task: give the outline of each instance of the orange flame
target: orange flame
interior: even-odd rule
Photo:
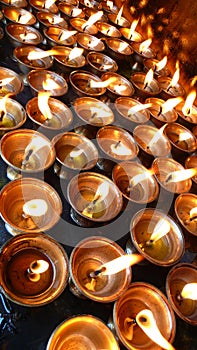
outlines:
[[[71,159],[75,158],[79,156],[83,153],[83,150],[81,149],[77,150],[74,150],[70,152],[69,156]]]
[[[129,254],[127,255],[123,255],[115,259],[104,264],[96,271],[96,275],[99,274],[106,275],[110,275],[115,274],[131,266],[140,262],[145,258],[139,254]],[[90,277],[94,277],[95,273],[93,272]],[[98,274],[97,272],[98,270]]]
[[[168,90],[173,87],[176,86],[177,82],[178,83],[180,76],[180,70],[178,60],[176,63],[176,70],[173,76],[169,86],[167,89]]]
[[[29,22],[28,21],[31,19],[31,15],[32,16],[30,12],[28,12],[24,14],[19,14],[17,21],[17,22],[21,24],[25,24]]]
[[[124,42],[120,42],[120,44],[118,50],[120,53],[122,52],[129,46],[128,43]]]
[[[161,70],[166,66],[167,62],[167,56],[164,56],[163,59],[156,63],[155,67],[156,69],[156,71],[160,71]]]
[[[72,49],[69,54],[68,60],[70,61],[75,59],[79,57],[83,54],[84,50],[84,49],[76,47]]]
[[[120,18],[121,20],[124,5],[122,5],[116,17],[115,22],[117,24],[119,24]]]
[[[169,232],[171,227],[169,221],[168,221],[164,218],[163,218],[159,220],[154,228],[153,233],[152,233],[149,241],[151,242],[155,242],[157,241],[164,236]]]
[[[88,20],[82,25],[82,28],[83,30],[87,27],[92,25],[98,21],[99,21],[99,20],[102,16],[103,15],[103,11],[99,11],[90,16]]]
[[[193,87],[197,81],[197,75],[192,78],[190,86]]]
[[[178,98],[173,98],[169,99],[162,104],[161,109],[161,113],[168,113],[166,112],[170,111],[183,100],[182,99],[181,97],[176,97]]]
[[[139,46],[139,52],[142,53],[146,51],[148,49],[152,42],[152,39],[150,38],[142,42]]]
[[[152,103],[148,103],[146,104],[137,104],[131,107],[128,111],[128,116],[131,115],[135,114],[136,113],[151,107],[152,105]]]
[[[129,186],[128,190],[132,190],[132,188],[140,183],[145,180],[150,179],[153,174],[154,174],[153,170],[147,170],[143,172],[143,173],[135,175],[135,176],[131,178],[129,183],[130,187]]]
[[[43,88],[45,90],[51,90],[60,89],[60,85],[55,82],[54,79],[53,79],[49,77],[47,77],[45,81],[42,82]]]
[[[30,200],[23,205],[23,213],[28,216],[39,217],[45,215],[48,209],[48,206],[46,201],[42,199],[33,199],[31,200]]]
[[[128,156],[132,155],[132,151],[120,141],[119,141],[115,144],[111,144],[110,148],[113,153],[120,156]]]
[[[57,0],[46,0],[45,3],[45,7],[44,5],[45,9],[49,9],[56,1]]]
[[[113,2],[114,1],[107,0],[106,4],[107,6],[107,8],[108,6],[110,10],[112,10],[114,5]]]
[[[151,139],[147,145],[147,149],[150,149],[151,150],[153,146],[154,145],[155,145],[163,134],[163,132],[166,126],[166,124],[164,124],[155,134],[152,139]]]
[[[170,350],[175,350],[173,346],[165,339],[158,328],[153,314],[151,310],[145,309],[141,311],[136,315],[136,321],[138,325],[151,340],[158,345],[163,349]]]
[[[190,212],[190,220],[196,219],[197,217],[197,207],[195,207],[191,209]]]
[[[90,83],[90,87],[95,88],[103,88],[109,86],[109,85],[114,83],[117,80],[116,77],[111,77],[109,78],[104,81],[100,81],[90,80],[89,85]]]
[[[62,31],[61,30],[58,36],[58,40],[60,41],[63,41],[68,39],[72,36],[76,34],[78,32],[75,30],[72,31],[66,30]]]
[[[195,283],[189,283],[184,286],[181,292],[181,297],[185,299],[185,298],[195,300],[197,300],[197,283],[193,282]]]
[[[145,89],[150,85],[152,80],[153,80],[154,73],[152,69],[150,69],[147,73],[144,80],[144,89]]]
[[[50,92],[39,92],[38,95],[38,107],[43,116],[47,119],[52,119],[53,116],[49,106],[48,101],[50,96]]]
[[[139,21],[139,19],[135,20],[134,20],[131,25],[129,32],[129,38],[131,39],[135,32],[135,30]]]
[[[179,170],[172,172],[171,173],[167,175],[166,179],[164,180],[165,184],[174,183],[181,181],[184,181],[189,179],[197,175],[197,168],[190,168],[192,169],[187,169]]]
[[[22,33],[18,36],[22,39],[21,40],[25,41],[28,40],[33,40],[37,38],[36,34],[35,33],[31,33],[25,32],[26,33]]]
[[[182,109],[183,114],[187,116],[191,114],[192,112],[192,107],[196,97],[196,91],[194,90],[192,90],[188,95],[185,101],[185,103]]]
[[[82,214],[87,215],[85,216],[91,217],[93,212],[94,212],[94,207],[96,203],[100,203],[99,202],[104,200],[107,196],[109,192],[109,185],[107,181],[105,181],[99,185],[93,199],[83,211]]]

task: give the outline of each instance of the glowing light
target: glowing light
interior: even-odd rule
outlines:
[[[101,274],[102,275],[110,275],[115,274],[133,265],[138,263],[144,259],[140,254],[130,254],[126,255],[123,255],[117,258],[102,265],[101,265],[99,269],[95,271],[90,274],[90,277],[94,277]]]
[[[197,75],[192,78],[190,86],[192,86],[192,87],[196,84],[197,80]]]
[[[122,16],[123,8],[124,5],[122,5],[116,17],[115,22],[117,24],[119,24],[120,21]]]
[[[30,160],[30,159],[34,153],[35,153],[39,150],[44,147],[47,147],[49,150],[49,142],[41,137],[37,135],[34,135],[32,138],[31,142],[29,143],[25,149],[24,156],[22,163],[22,168],[26,167],[26,166]]]
[[[20,37],[22,41],[26,41],[35,40],[37,37],[35,33],[30,33],[24,32],[26,33],[22,33],[18,36]]]
[[[139,52],[142,54],[143,53],[148,49],[152,42],[152,39],[150,38],[142,42],[139,46]]]
[[[72,36],[76,34],[77,32],[76,30],[72,31],[66,30],[62,31],[61,30],[58,36],[58,40],[60,41],[64,41],[68,39]]]
[[[174,87],[178,83],[180,76],[180,70],[178,61],[177,60],[176,66],[176,70],[169,85],[167,89],[168,92],[169,90],[169,89]]]
[[[48,101],[50,96],[50,92],[39,92],[38,95],[38,107],[43,116],[47,119],[52,119],[53,116],[49,106]]]
[[[163,132],[166,126],[166,124],[165,124],[154,134],[153,138],[148,142],[150,143],[148,143],[146,148],[152,150],[153,147],[163,135]]]
[[[154,73],[152,69],[150,69],[147,73],[144,80],[144,89],[146,89],[151,83],[153,79]]]
[[[190,221],[195,220],[193,219],[197,219],[197,207],[195,207],[191,209],[190,212]]]
[[[53,90],[62,88],[60,86],[60,85],[55,82],[54,79],[53,79],[49,77],[47,77],[45,81],[42,82],[43,88],[45,90]]]
[[[71,61],[79,57],[83,54],[84,50],[84,49],[76,47],[72,49],[69,54],[68,60]]]
[[[135,30],[139,21],[139,18],[138,20],[134,20],[132,23],[130,28],[128,37],[131,39],[135,32]]]
[[[166,179],[164,180],[165,184],[174,183],[181,181],[184,181],[189,179],[197,175],[197,168],[190,168],[192,169],[187,169],[179,170],[172,172],[171,173],[167,175]]]
[[[46,0],[45,3],[45,7],[44,5],[45,9],[49,9],[54,3],[55,5],[55,1],[57,0]]]
[[[107,196],[109,191],[109,185],[107,181],[104,181],[103,183],[99,185],[93,199],[83,211],[82,214],[86,215],[87,216],[91,216],[91,215],[94,210],[95,205],[100,202],[104,200]]]
[[[178,98],[173,98],[169,99],[163,103],[161,107],[161,111],[160,114],[163,113],[163,114],[168,112],[169,111],[170,111],[177,105],[182,101],[182,98],[180,97],[176,97]]]
[[[153,171],[149,170],[147,170],[140,174],[138,174],[134,176],[130,179],[129,184],[130,187],[127,188],[128,191],[132,190],[134,186],[135,186],[142,182],[142,181],[150,179],[153,174]]]
[[[82,9],[76,8],[76,7],[72,9],[70,13],[70,14],[72,17],[76,17],[80,15],[82,11]]]
[[[114,5],[113,2],[114,1],[107,0],[106,4],[107,6],[107,8],[108,6],[110,10],[112,10]]]
[[[17,21],[18,23],[25,24],[29,22],[29,19],[30,21],[32,16],[31,13],[27,12],[29,13],[21,14],[19,14]]]
[[[185,101],[184,105],[182,109],[183,114],[187,116],[191,114],[192,112],[192,107],[196,97],[196,91],[194,90],[192,90],[188,95]]]
[[[83,152],[83,150],[81,149],[77,150],[74,150],[70,152],[69,157],[72,159],[76,157],[79,157]]]
[[[155,242],[157,241],[164,236],[169,232],[171,227],[169,222],[164,218],[161,218],[157,223],[154,229],[152,234],[151,235],[149,242]]]
[[[122,52],[129,47],[128,43],[124,42],[120,42],[120,44],[118,50],[120,53]]]
[[[193,282],[195,283],[189,283],[184,286],[181,292],[181,297],[184,298],[195,300],[197,300],[197,283]]]
[[[82,25],[82,29],[85,30],[85,28],[92,25],[101,19],[102,15],[103,15],[103,11],[99,11],[90,16],[88,20]]]
[[[141,111],[151,107],[152,105],[152,103],[149,103],[145,104],[137,104],[131,107],[128,111],[128,116],[130,116]]]
[[[170,350],[175,350],[173,346],[165,339],[159,330],[152,312],[150,311],[152,310],[145,309],[141,311],[136,315],[136,321],[138,325],[151,340],[158,345],[163,349]]]
[[[119,141],[115,144],[111,144],[110,148],[113,153],[120,156],[128,156],[132,155],[132,151],[127,147],[124,145],[123,145],[121,141]]]
[[[156,63],[155,68],[154,70],[159,71],[161,70],[166,66],[167,62],[167,56],[164,56],[163,59]]]
[[[62,18],[58,16],[54,16],[52,17],[48,17],[48,22],[55,25],[58,24],[62,23],[64,21],[63,18]]]
[[[46,201],[42,199],[34,199],[30,200],[23,205],[23,210],[24,214],[28,216],[39,217],[45,215],[48,209],[48,206]]]
[[[109,78],[104,81],[100,81],[90,80],[90,82],[89,83],[91,88],[103,88],[109,86],[109,85],[114,83],[117,80],[116,77],[111,77]]]

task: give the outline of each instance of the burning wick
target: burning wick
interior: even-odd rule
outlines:
[[[37,260],[33,262],[32,262],[29,267],[26,271],[27,278],[32,282],[38,282],[40,279],[40,274],[44,273],[49,267],[49,263],[47,261],[43,260]]]
[[[190,169],[186,169],[174,171],[167,175],[164,181],[165,184],[168,184],[172,182],[175,183],[180,181],[184,181],[189,179],[196,175],[197,173],[197,168],[192,168]]]
[[[176,70],[169,85],[166,90],[168,93],[170,89],[175,88],[175,87],[179,80],[180,74],[179,62],[177,60],[176,65]]]
[[[5,112],[4,111],[0,111],[0,121],[1,123],[5,115]]]
[[[135,175],[133,178],[132,177],[129,183],[129,188],[128,186],[127,191],[132,191],[134,186],[136,186],[141,182],[145,180],[147,180],[152,176],[151,171],[146,171],[143,173]]]
[[[174,348],[163,336],[157,326],[155,319],[151,310],[145,309],[141,311],[136,315],[136,320],[137,324],[152,341],[157,344],[163,349],[170,350],[174,350]]]
[[[157,143],[160,138],[161,137],[163,136],[163,132],[167,124],[164,124],[155,134],[147,145],[146,148],[148,150],[152,151],[153,146]]]
[[[69,155],[69,159],[72,161],[75,159],[73,158],[79,157],[83,152],[82,148],[81,150],[71,151]]]
[[[128,116],[130,118],[134,115],[137,121],[138,120],[139,120],[141,116],[141,113],[139,113],[139,119],[138,116],[138,112],[140,112],[152,106],[152,103],[149,103],[145,104],[139,104],[139,105],[137,104],[131,107],[128,111],[127,117]]]
[[[93,271],[88,275],[92,278],[95,278],[100,275],[110,275],[115,274],[133,265],[138,263],[144,259],[142,255],[138,254],[125,254],[102,265],[98,270]]]
[[[146,247],[152,246],[152,245],[164,236],[169,232],[171,227],[169,222],[168,221],[164,219],[160,219],[156,225],[154,229],[152,234],[151,235],[150,239],[148,240],[143,244],[139,244],[139,246],[142,250]]]
[[[159,110],[157,116],[161,116],[159,115],[164,114],[170,111],[172,111],[172,109],[176,106],[183,100],[182,97],[176,97],[178,98],[173,98],[169,99],[162,104],[159,108]]]
[[[92,211],[93,213],[94,207],[95,205],[106,197],[107,197],[109,190],[109,184],[105,181],[100,185],[99,185],[93,199],[83,211],[82,213],[85,215],[89,216]]]
[[[150,85],[153,79],[153,77],[154,73],[152,69],[150,69],[146,75],[144,81],[144,85],[143,89],[148,91],[153,92],[153,91]]]

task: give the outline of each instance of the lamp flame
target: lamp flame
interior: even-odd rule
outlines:
[[[167,90],[167,92],[170,88],[175,87],[179,80],[180,76],[180,70],[178,60],[176,63],[176,70],[168,87]]]
[[[81,149],[77,149],[79,150],[74,150],[70,152],[69,157],[72,159],[79,156],[83,153],[83,150]]]
[[[83,54],[84,50],[84,49],[76,47],[72,49],[69,54],[68,60],[71,61],[79,57]]]
[[[192,220],[197,219],[197,207],[195,207],[191,209],[190,212],[190,220]]]
[[[135,32],[135,30],[139,21],[139,19],[135,20],[134,20],[131,25],[130,28],[129,32],[129,36],[127,36],[131,39]]]
[[[72,17],[76,17],[80,15],[82,11],[82,9],[77,8],[79,7],[75,7],[71,10],[70,14]]]
[[[34,60],[41,59],[47,57],[51,55],[57,55],[59,54],[60,56],[61,51],[55,50],[56,49],[52,49],[50,50],[45,51],[43,50],[44,51],[39,51],[33,50],[28,53],[27,59],[30,60]]]
[[[57,1],[55,0],[46,0],[45,3],[44,7],[46,8],[44,9],[48,9]]]
[[[150,85],[152,80],[153,80],[154,73],[152,69],[150,69],[147,73],[144,80],[144,89],[145,89]]]
[[[25,40],[29,41],[27,40],[33,40],[37,38],[36,34],[34,33],[30,33],[24,32],[26,33],[22,33],[19,35],[22,41],[27,41]]]
[[[106,4],[107,6],[107,8],[108,6],[110,10],[112,10],[114,5],[113,2],[114,1],[107,0]]]
[[[30,12],[28,12],[24,14],[19,14],[17,21],[19,23],[24,24],[28,23],[31,18],[31,16],[32,16]]]
[[[96,47],[98,44],[99,46],[100,40],[95,37],[94,40],[90,40],[88,43],[89,48],[95,49],[93,48]]]
[[[188,95],[185,101],[185,103],[182,109],[183,114],[187,116],[189,116],[192,112],[192,107],[196,97],[196,91],[194,90],[192,90]]]
[[[196,84],[197,80],[197,75],[192,78],[190,86],[192,87]]]
[[[185,299],[185,298],[195,300],[197,300],[197,283],[193,282],[195,283],[189,283],[184,286],[181,292],[181,297]]]
[[[151,150],[154,144],[155,145],[157,143],[160,138],[161,137],[163,136],[163,132],[166,126],[166,124],[164,124],[155,134],[148,144],[147,143],[147,147],[146,148]]]
[[[120,53],[123,52],[127,47],[128,49],[129,44],[128,46],[128,43],[124,42],[120,42],[120,44],[118,50]]]
[[[43,116],[47,119],[52,119],[53,116],[49,106],[48,101],[50,96],[50,92],[39,92],[38,95],[38,107]]]
[[[23,213],[28,216],[39,217],[45,215],[48,209],[48,206],[46,201],[42,199],[34,199],[27,201],[23,206]]]
[[[138,254],[127,254],[119,257],[102,265],[101,265],[99,269],[95,271],[90,274],[90,277],[96,277],[96,276],[101,274],[104,275],[110,275],[115,274],[129,267],[142,261],[144,258],[142,255]]]
[[[37,135],[33,136],[31,141],[27,146],[25,149],[24,156],[22,163],[22,167],[25,167],[28,163],[31,156],[40,149],[44,147],[47,147],[49,150],[49,142],[41,137]]]
[[[63,18],[62,18],[58,16],[54,16],[52,17],[48,17],[48,22],[55,25],[57,24],[61,24],[59,23],[63,22]]]
[[[132,115],[136,113],[151,107],[153,105],[150,103],[146,103],[148,104],[137,104],[131,107],[128,111],[128,116]]]
[[[136,321],[138,325],[151,340],[158,345],[163,349],[170,350],[175,350],[173,346],[165,339],[158,328],[153,313],[152,314],[151,310],[145,309],[141,311],[136,315]]]
[[[169,111],[170,111],[183,100],[182,99],[181,97],[176,97],[178,98],[173,98],[169,99],[162,104],[161,109],[161,113],[163,113],[163,114],[168,112]]]
[[[103,107],[103,106],[99,108],[100,107],[94,107],[94,106],[90,108],[91,113],[91,117],[90,117],[91,119],[95,118],[99,118],[103,119],[106,118],[110,118],[111,114],[109,110],[107,110],[104,108]]]
[[[111,144],[110,148],[113,153],[120,156],[128,156],[132,155],[132,151],[120,141],[119,141],[115,144]]]
[[[93,199],[83,211],[82,214],[86,215],[87,216],[91,216],[94,211],[94,208],[95,204],[99,202],[104,200],[107,196],[109,192],[109,185],[107,181],[104,181],[103,183],[99,185]]]
[[[8,98],[9,94],[6,95],[0,99],[0,121],[2,121],[4,116],[5,116],[7,111],[6,110],[6,105]]]
[[[35,261],[30,264],[30,269],[32,273],[34,273],[39,274],[44,272],[48,269],[49,265],[49,263],[47,261],[43,260],[40,259]]]
[[[72,36],[76,34],[77,32],[76,30],[72,31],[66,30],[63,31],[62,30],[58,36],[58,40],[60,41],[64,41],[68,39]]]
[[[92,80],[91,79],[89,83],[91,88],[103,88],[109,86],[110,84],[115,82],[116,81],[116,77],[111,77],[103,81],[98,81]]]
[[[166,179],[164,181],[165,184],[174,183],[176,183],[180,181],[184,181],[189,179],[197,175],[197,168],[190,168],[192,169],[187,169],[179,170],[172,172],[171,173],[167,175]]]
[[[151,242],[155,242],[157,241],[164,236],[169,232],[171,227],[169,221],[168,221],[164,218],[163,218],[159,220],[155,226],[155,227],[149,241]]]
[[[119,24],[119,22],[122,16],[123,8],[124,5],[122,5],[116,17],[115,22],[117,24]]]
[[[128,191],[133,189],[133,187],[137,185],[143,181],[152,178],[150,177],[154,174],[153,170],[147,170],[143,172],[143,173],[135,175],[135,176],[130,179],[129,184],[131,186],[127,189]]]
[[[167,62],[167,56],[164,56],[163,59],[156,63],[155,68],[156,71],[160,71],[161,70],[166,66]]]
[[[82,25],[82,29],[85,30],[85,28],[92,25],[101,19],[102,15],[103,15],[103,11],[99,11],[90,16],[88,20]]]
[[[142,42],[139,46],[139,50],[141,54],[143,53],[148,49],[152,42],[152,39],[150,38]]]
[[[5,78],[0,80],[0,87],[7,85],[13,81],[14,79],[14,77],[10,77],[12,78]]]
[[[44,91],[45,90],[51,90],[60,89],[60,85],[55,82],[54,79],[53,79],[49,77],[47,77],[46,80],[45,79],[42,83]]]

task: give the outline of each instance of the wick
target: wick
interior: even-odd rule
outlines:
[[[157,67],[155,63],[153,70],[155,73],[157,69]]]
[[[166,91],[169,92],[169,91],[172,87],[171,84],[167,87]]]
[[[70,13],[71,17],[73,14],[73,8]]]
[[[58,40],[60,40],[63,34],[63,32],[60,32],[58,36]]]
[[[103,266],[101,269],[96,270],[92,272],[91,272],[89,276],[92,278],[95,278],[96,277],[106,270],[105,266],[104,268]]]
[[[86,31],[86,29],[88,26],[89,25],[85,25],[83,29],[83,31]]]
[[[30,149],[25,157],[25,158],[22,162],[23,167],[25,165],[26,165],[29,160],[30,156],[32,155],[33,151],[34,150]]]
[[[95,111],[90,118],[91,119],[95,118],[97,115],[97,113]]]
[[[140,322],[145,323],[147,322],[147,318],[142,316],[139,318]]]
[[[3,112],[2,110],[0,113],[0,123],[2,121],[5,114],[4,110]]]
[[[116,148],[120,145],[121,141],[120,140],[115,144],[114,148]]]
[[[144,88],[144,90],[148,87],[148,83],[146,83],[143,88]]]
[[[170,176],[169,174],[164,182],[164,184],[168,184],[168,183],[172,178],[172,174],[170,174]]]
[[[109,28],[106,33],[107,34],[109,34],[110,30],[110,28]]]
[[[22,18],[22,14],[19,14],[17,20],[19,23],[21,16]]]
[[[195,216],[186,221],[186,223],[191,222],[197,219],[197,215],[195,215]]]
[[[154,242],[155,241],[151,239],[145,242],[145,246],[151,246]]]
[[[158,112],[157,116],[160,116],[162,112],[162,106],[160,106],[160,108]]]

